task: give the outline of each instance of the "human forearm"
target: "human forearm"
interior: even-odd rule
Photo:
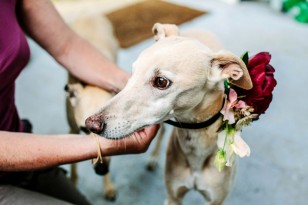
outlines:
[[[27,33],[46,50],[61,64],[70,72],[78,78],[90,84],[98,86],[110,91],[118,92],[123,88],[129,78],[129,74],[119,68],[105,57],[96,49],[86,41],[82,39],[71,30],[62,19],[49,0],[22,0],[20,3],[20,13],[23,26]]]
[[[20,133],[6,132],[0,131],[0,171],[21,171],[32,170],[55,166],[62,164],[75,162],[93,158],[97,156],[95,141],[89,136],[67,135],[39,135]]]
[[[57,59],[61,64],[65,67],[75,76],[87,83],[101,87],[109,91],[118,92],[124,88],[130,75],[125,71],[119,68],[112,62],[104,56],[100,54],[97,50],[84,40],[78,37],[72,39],[70,44],[65,52],[61,53]]]
[[[45,135],[33,134],[19,133],[0,131],[0,171],[23,171],[40,169],[54,166],[86,160],[98,157],[98,142],[100,146],[102,156],[107,156],[123,154],[132,154],[145,152],[148,148],[158,129],[157,125],[146,128],[141,134],[140,134],[120,140],[109,140],[101,136],[89,135],[71,135],[67,134],[63,135]]]

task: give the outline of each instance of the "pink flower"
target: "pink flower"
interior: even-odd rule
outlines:
[[[231,88],[230,89],[228,99],[227,99],[221,112],[224,116],[223,120],[225,121],[228,120],[228,124],[234,124],[235,122],[234,112],[234,108],[244,108],[246,107],[246,103],[243,101],[242,100],[238,101],[237,96],[237,94],[235,90]]]

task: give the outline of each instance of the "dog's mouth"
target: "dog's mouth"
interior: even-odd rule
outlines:
[[[108,131],[106,129],[106,124],[102,122],[101,116],[95,116],[95,115],[86,119],[85,123],[88,130],[107,139],[115,140],[119,140],[125,138],[137,138],[135,139],[149,138],[155,135],[156,131],[157,131],[159,126],[157,125],[150,125],[148,124],[138,128],[131,131],[125,132],[124,130],[126,129],[121,129],[122,131],[114,129],[112,131],[112,129]]]
[[[132,139],[136,139],[145,138],[149,137],[149,136],[153,131],[156,132],[158,130],[157,125],[151,125],[153,126],[146,125],[144,126],[139,128],[132,132],[122,135],[115,137],[107,135],[102,135],[102,137],[104,137],[108,139],[115,140],[120,140],[125,138]]]
[[[144,148],[148,146],[155,136],[159,128],[159,125],[153,125],[147,127],[141,128],[129,134],[123,135],[120,137],[112,138],[104,137],[106,138],[115,141],[113,148],[117,149],[121,148],[125,148],[125,150],[131,150],[128,152],[135,153],[139,153],[140,149],[144,152]],[[114,153],[118,155],[118,152]]]

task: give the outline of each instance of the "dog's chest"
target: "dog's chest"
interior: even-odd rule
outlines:
[[[192,130],[194,131],[188,130],[190,131],[182,131],[178,133],[178,137],[181,148],[187,158],[189,164],[192,169],[196,171],[201,170],[202,170],[205,161],[211,154],[216,145],[216,141],[215,141],[213,136],[210,136],[210,133],[205,130],[199,131]]]

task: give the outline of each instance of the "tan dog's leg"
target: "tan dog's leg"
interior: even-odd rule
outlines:
[[[66,102],[66,106],[67,118],[70,129],[70,134],[79,134],[80,132],[80,130],[76,124],[76,122],[74,118],[73,112],[73,108],[67,96]],[[72,163],[70,169],[71,169],[70,176],[72,183],[76,186],[77,186],[78,176],[77,169],[77,165],[76,163]],[[68,81],[70,82],[74,79],[71,77],[70,76]]]
[[[173,136],[172,136],[168,145],[167,151],[165,171],[165,182],[167,190],[167,197],[165,201],[165,205],[181,205],[183,198],[188,191],[194,189],[203,195],[204,199],[207,201],[206,205],[221,205],[227,196],[230,190],[230,187],[232,183],[235,171],[235,168],[226,168],[222,171],[220,173],[214,165],[215,154],[211,155],[204,166],[202,173],[196,174],[192,174],[191,168],[184,154],[180,148],[180,144],[175,135],[176,131],[173,131]]]
[[[91,96],[99,93],[97,89],[91,88],[90,90],[90,86],[82,86],[78,80],[73,77],[74,76],[69,75],[69,83],[72,83],[67,86],[68,97],[67,98],[67,115],[70,127],[70,134],[80,134],[80,129],[78,125],[80,125],[80,117],[76,117],[80,115],[83,116],[85,109],[89,107],[89,104],[86,104],[88,107],[84,106],[84,107],[80,106],[81,104],[81,99],[85,100],[89,95]],[[103,176],[104,196],[106,200],[113,201],[116,199],[116,191],[115,187],[112,182],[111,177],[108,172],[107,174]],[[71,164],[71,179],[74,184],[77,185],[78,175],[77,168],[77,164]],[[104,157],[103,161],[105,166],[103,166],[105,170],[109,170],[109,166],[110,158],[108,157]],[[111,98],[107,95],[101,94],[100,97],[96,96],[96,100],[103,100],[103,102],[105,98]],[[77,112],[79,115],[76,115]]]
[[[70,169],[71,167],[71,172],[70,176],[71,180],[75,187],[77,186],[78,177],[77,168],[77,163],[73,163],[72,165],[71,163]]]
[[[115,201],[116,197],[116,190],[115,186],[112,181],[110,171],[109,169],[110,165],[111,158],[109,157],[103,157],[102,162],[97,162],[99,163],[94,165],[95,172],[103,177],[103,194],[105,199],[109,201]]]
[[[77,187],[78,175],[77,167],[77,163],[72,163],[70,166],[70,178],[75,187]],[[74,130],[74,127],[70,125],[71,129],[70,127],[70,132],[68,133],[73,134],[78,134],[80,133],[79,129],[78,131],[76,127]],[[69,103],[68,101],[67,103]]]
[[[178,189],[174,192],[168,189],[171,187],[168,188],[167,186],[168,195],[166,200],[165,201],[164,205],[181,205],[182,203],[183,198],[185,195],[189,190],[185,187],[184,186],[182,187],[178,187]]]
[[[191,174],[190,175],[190,170],[187,165],[187,161],[183,153],[179,147],[180,146],[175,135],[175,130],[173,130],[171,137],[168,144],[167,151],[166,159],[165,174],[165,182],[167,191],[167,195],[164,205],[181,205],[184,195],[190,190],[193,183],[189,178]]]
[[[103,193],[106,200],[113,201],[116,199],[116,190],[115,186],[112,181],[111,178],[110,172],[109,172],[104,176],[103,177],[103,183],[104,189],[104,193]]]
[[[158,160],[160,152],[162,140],[165,133],[165,129],[164,124],[161,124],[158,132],[156,137],[157,139],[156,144],[152,152],[149,160],[147,164],[147,169],[150,171],[154,171],[156,168],[158,164]]]

